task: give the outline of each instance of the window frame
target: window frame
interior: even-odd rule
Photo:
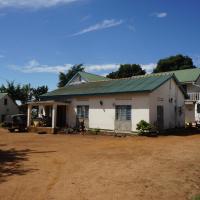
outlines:
[[[118,121],[131,121],[132,119],[132,106],[130,105],[116,105],[115,108],[115,120]]]
[[[76,115],[78,119],[89,119],[89,105],[77,105],[76,109],[77,107],[77,111]]]

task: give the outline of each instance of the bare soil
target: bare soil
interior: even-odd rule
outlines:
[[[0,200],[105,200],[179,200],[190,199],[195,195],[200,194],[200,135],[196,134],[185,136],[161,136],[156,138],[140,137],[133,137],[119,138],[110,136],[68,135],[40,135],[32,133],[8,133],[6,130],[0,129]]]

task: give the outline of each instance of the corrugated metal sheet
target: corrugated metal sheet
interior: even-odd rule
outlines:
[[[58,89],[41,96],[41,98],[49,97],[54,96],[76,96],[87,95],[108,94],[118,93],[137,92],[147,92],[152,91],[160,86],[168,80],[173,77],[173,74],[169,74],[159,75],[153,74],[155,75],[151,75],[141,76],[125,79],[110,80],[106,81],[93,82],[85,83],[77,85],[69,85],[65,87]]]

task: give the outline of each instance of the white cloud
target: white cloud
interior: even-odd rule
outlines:
[[[200,55],[193,55],[195,56],[191,56],[193,60],[194,65],[198,67],[200,67]]]
[[[152,16],[156,16],[158,18],[163,18],[167,17],[168,14],[165,12],[161,12],[159,13],[153,13]]]
[[[142,69],[144,69],[147,73],[151,73],[156,66],[156,64],[154,63],[150,63],[148,64],[141,64]]]
[[[76,33],[71,35],[72,36],[76,36],[84,34],[91,32],[97,31],[100,30],[109,28],[114,27],[121,25],[124,21],[122,20],[118,20],[118,21],[114,19],[108,19],[104,20],[101,22],[91,26]]]
[[[67,64],[51,66],[47,65],[40,64],[37,60],[34,59],[30,61],[25,65],[20,67],[21,66],[12,65],[11,68],[18,71],[25,73],[52,73],[67,72],[68,69],[74,65],[70,64]],[[117,70],[119,66],[120,65],[114,64],[104,64],[102,65],[87,65],[85,66],[85,70],[88,72],[96,72],[113,70]]]
[[[40,64],[37,60],[33,59],[34,60],[30,60],[26,65],[22,66],[18,66],[14,65],[10,66],[12,69],[25,73],[53,73],[66,72],[74,65],[72,64],[54,65],[46,65]],[[91,65],[85,65],[85,71],[88,72],[100,74],[104,74],[105,75],[112,71],[116,71],[121,66],[118,64],[105,64],[95,65],[89,64]],[[156,66],[156,64],[152,63],[148,64],[141,64],[141,67],[146,70],[147,73],[151,73]]]
[[[101,65],[92,65],[86,66],[86,71],[90,72],[101,71],[118,70],[116,69],[118,69],[120,65],[116,64],[105,64]]]
[[[46,8],[54,6],[61,4],[68,4],[74,2],[79,1],[81,0],[0,0],[0,8],[7,7],[13,7],[22,8],[26,7],[31,8],[43,8],[47,7]]]
[[[37,60],[33,60],[29,61],[25,66],[19,67],[21,66],[12,65],[11,68],[18,71],[25,73],[55,73],[64,72],[68,70],[72,65],[70,64],[59,65],[53,66],[44,65],[40,64]]]

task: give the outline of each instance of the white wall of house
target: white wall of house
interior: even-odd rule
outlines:
[[[2,120],[3,116],[17,114],[19,113],[19,111],[18,107],[8,95],[5,95],[4,97],[0,99],[0,122],[2,122]],[[7,105],[4,105],[4,100],[7,99]]]
[[[151,93],[143,93],[121,94],[97,96],[93,96],[81,97],[73,98],[71,103],[67,110],[68,114],[68,124],[72,127],[76,125],[76,109],[78,105],[89,105],[89,128],[96,128],[108,130],[115,130],[115,105],[131,105],[132,109],[131,126],[131,131],[136,132],[137,123],[144,120],[153,124],[157,121],[157,105],[164,105],[164,127],[165,129],[184,126],[185,117],[184,114],[184,96],[176,84],[174,80],[169,80],[164,84],[160,87]],[[182,107],[182,113],[180,116],[177,109],[177,114],[175,117],[175,106]],[[169,102],[169,98],[174,98],[172,103]],[[102,100],[103,105],[99,104]]]
[[[97,96],[79,97],[73,99],[71,105],[68,109],[68,124],[71,126],[75,126],[76,122],[76,114],[77,110],[76,109],[78,105],[89,105],[89,128],[96,128],[108,130],[115,130],[115,106],[120,105],[131,105],[132,108],[131,113],[132,111],[131,124],[131,131],[136,131],[136,127],[137,123],[141,120],[145,120],[149,123],[149,94],[147,93],[145,94],[139,93],[137,94],[124,94]],[[100,101],[102,101],[103,105],[100,104]]]
[[[173,79],[171,79],[150,94],[150,120],[151,124],[155,124],[157,121],[157,106],[160,105],[164,107],[164,128],[166,129],[178,127],[182,127],[184,126],[185,116],[184,109],[185,111],[184,102],[184,96],[183,94]],[[182,107],[182,114],[179,114],[179,107]],[[175,113],[175,105],[177,110]],[[172,99],[171,103],[170,99]]]
[[[195,112],[196,114],[195,110],[195,106],[196,108],[195,103],[191,102],[189,103],[191,104],[186,104],[185,107],[185,122],[190,123],[196,122],[195,121]]]

